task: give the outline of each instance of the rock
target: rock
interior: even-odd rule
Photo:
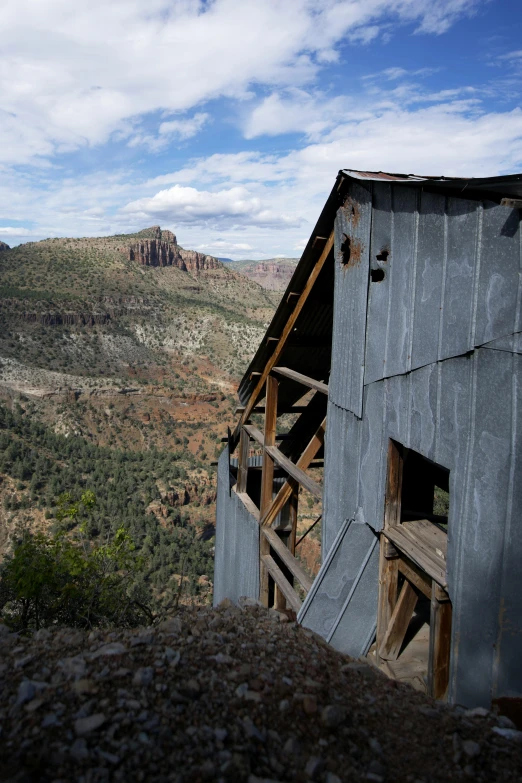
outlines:
[[[482,707],[474,707],[476,708],[469,709],[464,711],[464,715],[467,717],[487,717],[490,713],[486,708]]]
[[[324,725],[330,728],[334,728],[344,721],[346,713],[344,709],[336,705],[327,705],[322,711],[321,716],[321,720]]]
[[[464,740],[462,743],[462,748],[464,752],[469,758],[473,758],[479,755],[481,748],[479,743],[472,740]]]
[[[20,706],[26,703],[31,701],[34,697],[36,693],[36,686],[32,681],[28,680],[24,680],[19,685],[17,697],[16,702],[16,706]]]
[[[222,264],[218,259],[198,252],[181,248],[177,243],[176,237],[172,232],[163,230],[158,226],[148,230],[147,233],[154,232],[154,238],[144,238],[130,244],[128,251],[129,260],[136,261],[141,265],[159,267],[174,266],[184,271],[195,272],[221,268]]]
[[[318,708],[317,707],[317,701],[315,697],[308,694],[304,696],[302,703],[304,712],[308,715],[312,715],[316,713]]]
[[[16,669],[23,668],[27,665],[32,661],[34,660],[34,656],[30,654],[14,660],[14,668]]]
[[[503,728],[515,729],[517,728],[514,722],[508,717],[504,715],[499,715],[496,719],[497,725]]]
[[[58,661],[58,665],[67,678],[73,678],[79,679],[86,673],[86,660],[81,656],[75,656],[73,657],[63,658]]]
[[[96,659],[100,657],[112,656],[121,655],[127,653],[127,648],[120,642],[111,642],[113,643],[103,644],[100,648],[90,655],[91,659]]]
[[[73,758],[78,762],[88,759],[90,755],[87,746],[86,740],[82,738],[77,738],[73,743],[70,748],[70,753]]]
[[[331,772],[327,772],[325,780],[325,783],[342,783],[341,778],[338,777],[338,776]]]
[[[315,756],[311,756],[308,760],[306,765],[305,770],[306,775],[314,780],[319,778],[324,768],[324,762],[322,758]]]
[[[154,677],[154,669],[151,667],[144,667],[138,669],[135,673],[133,679],[133,684],[140,686],[146,686],[150,685]]]
[[[515,729],[499,727],[500,726],[494,726],[491,730],[503,738],[518,742],[522,742],[522,731],[517,730]]]
[[[80,718],[75,721],[74,728],[77,736],[82,736],[98,729],[106,722],[106,716],[102,713],[98,713],[84,718]]]
[[[177,635],[181,634],[182,630],[182,624],[180,618],[174,617],[165,620],[159,624],[158,629],[162,632],[168,635]]]

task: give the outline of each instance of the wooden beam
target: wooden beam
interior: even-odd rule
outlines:
[[[265,440],[263,433],[257,428],[253,425],[243,425],[242,429],[246,432],[248,436],[254,440],[262,446],[264,446]]]
[[[259,509],[255,504],[247,493],[242,493],[238,492],[237,487],[232,489],[241,500],[245,506],[248,512],[259,522],[260,513]]]
[[[287,408],[278,409],[278,416],[286,414],[299,414],[304,413],[307,409],[307,405],[295,406],[290,406]],[[251,413],[256,413],[265,414],[265,406],[256,406],[252,409]],[[243,413],[245,406],[239,406],[235,408],[234,414]]]
[[[297,594],[284,575],[282,571],[270,555],[263,555],[261,559],[264,566],[274,581],[277,586],[281,591],[291,608],[298,614],[302,604]]]
[[[502,198],[501,202],[501,206],[509,207],[511,208],[522,209],[522,199],[508,198]]]
[[[398,569],[418,590],[431,600],[432,590],[432,579],[410,559],[406,557],[401,553],[398,563]]]
[[[381,533],[380,540],[379,583],[376,641],[376,652],[380,659],[379,651],[384,640],[394,610],[397,602],[398,592],[398,560],[397,556],[387,557],[387,540]]]
[[[264,526],[270,526],[273,522],[293,493],[296,489],[295,480],[290,478],[280,489],[269,510],[263,515],[261,523]],[[306,470],[319,450],[324,444],[324,439],[326,424],[326,418],[325,418],[303,452],[299,459],[297,460],[296,467]]]
[[[445,699],[449,682],[451,643],[452,606],[450,600],[440,600],[437,596],[437,588],[434,581],[432,590],[430,620],[428,679],[428,692],[434,699]]]
[[[285,367],[274,367],[273,372],[295,381],[316,391],[318,391],[328,395],[328,385],[322,382]]]
[[[266,407],[263,460],[261,484],[260,512],[263,516],[272,503],[274,471],[274,460],[267,450],[274,446],[277,422],[277,403],[278,381],[274,376],[268,376],[266,380]],[[263,557],[269,554],[270,548],[268,542],[264,536],[260,535],[260,599],[263,605],[268,607],[270,590],[269,579],[269,571],[264,563]],[[248,434],[253,427],[246,427]]]
[[[288,569],[299,582],[304,589],[308,592],[311,588],[313,581],[304,570],[300,563],[293,555],[273,529],[264,527],[262,532],[269,542],[272,548],[280,558]]]
[[[287,340],[292,331],[313,287],[333,248],[334,244],[334,232],[332,231],[323,249],[310,274],[307,282],[303,290],[298,297],[296,304],[284,328],[278,343],[272,355],[268,361],[252,393],[239,422],[234,432],[233,439],[236,443],[239,437],[239,427],[247,421],[259,397],[262,392],[267,378],[271,370],[276,364],[284,349]]]
[[[403,475],[403,458],[399,446],[394,441],[390,439],[388,449],[388,459],[387,482],[385,498],[385,507],[384,528],[399,525],[401,517],[402,473]]]
[[[245,493],[247,489],[248,465],[248,460],[249,448],[250,446],[248,433],[242,428],[240,436],[239,447],[238,465],[237,484],[237,493]]]
[[[265,453],[269,455],[276,463],[309,492],[317,498],[322,499],[323,489],[321,485],[310,477],[300,468],[283,454],[276,446],[265,447]]]
[[[418,599],[418,595],[416,591],[409,581],[405,580],[388,626],[378,652],[379,656],[389,661],[393,661],[397,659]]]

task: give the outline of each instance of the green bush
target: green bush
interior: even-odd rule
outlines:
[[[101,545],[93,545],[85,538],[85,524],[79,526],[73,538],[62,531],[50,536],[26,533],[0,567],[0,609],[2,620],[15,631],[27,631],[53,625],[88,628],[99,626],[136,626],[152,620],[146,589],[136,582],[136,576],[143,566],[142,560],[136,556],[134,543],[123,527],[119,528],[111,540]],[[74,521],[81,510],[89,510],[95,503],[94,493],[86,491],[78,503],[73,503],[67,492],[60,497],[57,519]]]

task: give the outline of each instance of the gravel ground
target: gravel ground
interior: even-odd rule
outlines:
[[[205,781],[321,781],[328,783],[343,781],[519,781],[522,777],[522,736],[506,718],[498,718],[486,711],[442,706],[410,688],[388,679],[364,663],[338,654],[317,637],[274,611],[244,600],[240,609],[225,601],[218,609],[183,610],[155,628],[110,631],[42,630],[30,639],[9,633],[0,625],[0,682],[3,697],[0,706],[0,780],[21,783],[43,781],[88,783],[96,781],[174,781],[178,783]]]

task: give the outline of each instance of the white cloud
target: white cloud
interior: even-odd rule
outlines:
[[[259,0],[247,3],[242,0],[146,0],[74,0],[3,0],[0,9],[0,26],[2,30],[2,61],[0,67],[0,91],[2,95],[2,121],[0,125],[0,162],[23,163],[87,145],[103,144],[113,134],[156,145],[166,131],[187,139],[196,127],[184,119],[174,119],[165,132],[143,132],[139,117],[156,112],[185,112],[221,96],[243,99],[254,85],[300,86],[311,80],[323,63],[336,59],[336,46],[346,38],[368,40],[393,24],[414,23],[420,32],[441,33],[459,17],[470,13],[485,0],[349,0]]]
[[[241,243],[224,240],[216,240],[201,244],[193,248],[201,252],[209,254],[218,254],[227,253],[232,255],[236,255],[242,252],[255,250],[252,245],[245,243]]]
[[[150,198],[144,198],[131,202],[121,209],[123,215],[132,215],[135,220],[163,219],[181,225],[195,224],[215,227],[241,225],[275,227],[292,227],[300,224],[300,218],[269,209],[260,198],[252,194],[244,187],[238,186],[214,192],[176,185],[168,189],[160,191]]]
[[[17,227],[0,227],[0,236],[8,236],[21,237],[34,236],[36,233],[28,229]]]
[[[209,120],[210,116],[208,113],[200,112],[189,118],[181,119],[176,119],[164,122],[159,125],[157,135],[150,134],[138,133],[131,138],[127,144],[131,147],[135,147],[141,145],[145,145],[152,151],[159,151],[165,149],[173,141],[181,142],[189,139],[197,134]]]

